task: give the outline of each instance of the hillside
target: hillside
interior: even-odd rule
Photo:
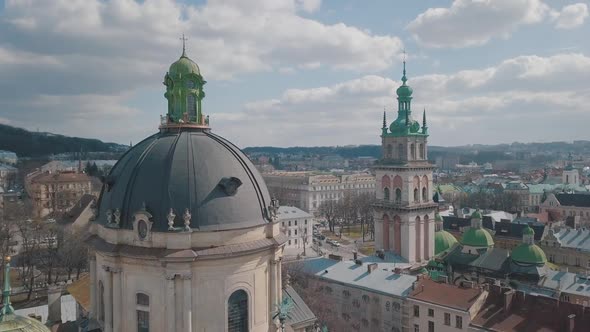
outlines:
[[[6,150],[16,152],[19,157],[41,157],[53,154],[84,151],[87,152],[114,152],[123,151],[129,147],[114,143],[106,143],[96,139],[91,139],[75,137],[70,137],[56,134],[40,132],[32,132],[27,130],[6,125],[0,124],[0,150]]]

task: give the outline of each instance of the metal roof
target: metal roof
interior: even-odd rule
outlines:
[[[280,206],[277,213],[277,216],[279,220],[287,220],[291,219],[308,218],[310,219],[314,217],[310,214],[296,207],[290,206]]]
[[[562,247],[575,249],[583,251],[590,251],[590,229],[580,228],[578,229],[562,228],[557,232],[553,234]]]
[[[292,299],[293,306],[289,314],[290,317],[286,320],[289,325],[295,325],[314,321],[317,319],[315,315],[306,304],[296,291],[290,286],[288,286],[283,289],[283,297],[288,297]]]
[[[555,194],[555,196],[559,202],[561,206],[567,206],[582,207],[586,208],[590,207],[590,194],[567,194],[561,193],[559,194]]]
[[[376,263],[378,268],[368,273],[368,264],[366,263],[359,265],[351,261],[342,261],[340,262],[323,258],[307,260],[303,263],[305,270],[319,278],[366,290],[399,297],[406,297],[410,293],[413,283],[417,280],[416,276],[404,274],[397,274],[391,271],[396,267],[407,266],[407,264],[385,263]]]
[[[267,208],[271,205],[271,199],[264,181],[252,163],[238,148],[228,141],[207,131],[195,131],[184,129],[180,131],[161,132],[147,138],[127,151],[112,169],[105,181],[98,204],[96,223],[107,224],[107,211],[113,213],[119,208],[121,228],[132,229],[133,214],[144,209],[152,215],[153,226],[151,231],[168,231],[168,213],[172,208],[175,215],[174,226],[180,227],[184,226],[183,214],[187,208],[191,215],[190,226],[193,230],[213,231],[243,228],[266,224],[268,216]]]

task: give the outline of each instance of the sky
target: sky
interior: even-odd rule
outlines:
[[[413,87],[412,116],[419,121],[425,108],[432,145],[446,146],[524,142],[570,141],[590,138],[590,25],[588,1],[546,0],[456,0],[452,1],[330,0],[0,0],[0,123],[36,130],[122,143],[137,142],[157,131],[160,115],[167,112],[162,81],[171,63],[178,59],[182,51],[181,34],[187,35],[187,55],[198,64],[206,81],[203,113],[210,115],[212,130],[241,146],[306,146],[379,144],[384,109],[389,123],[398,115],[395,90],[401,83],[402,60],[406,51],[408,84]]]

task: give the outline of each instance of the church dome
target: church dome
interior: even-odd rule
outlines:
[[[489,231],[483,228],[478,228],[470,227],[463,235],[461,242],[464,245],[476,247],[490,247],[494,245],[493,238]]]
[[[479,209],[478,209],[472,213],[471,218],[474,219],[472,218],[478,219],[482,219],[482,215]]]
[[[183,53],[179,60],[171,64],[168,72],[170,76],[176,77],[180,76],[184,76],[188,74],[193,74],[200,75],[200,70],[197,64],[189,58]]]
[[[446,250],[452,247],[458,242],[454,236],[448,232],[443,230],[435,232],[435,255],[437,255]]]
[[[400,134],[402,135],[407,133],[406,120],[404,116],[398,116],[398,117],[395,121],[391,123],[390,128],[391,133],[396,134]],[[410,128],[410,133],[418,133],[420,130],[420,124],[416,121],[410,118],[409,120],[410,124],[409,126]]]
[[[405,81],[404,84],[397,88],[396,92],[399,98],[400,97],[409,97],[412,95],[413,91],[413,90],[410,86],[406,85],[405,86]]]
[[[536,265],[540,266],[544,265],[547,261],[546,255],[542,249],[538,246],[534,244],[529,244],[523,243],[514,249],[511,254],[511,259],[516,263],[527,265]]]
[[[133,217],[137,211],[147,211],[152,217],[153,224],[152,231],[168,231],[168,217],[174,215],[174,227],[184,227],[183,215],[186,211],[190,212],[190,229],[204,231],[216,231],[251,227],[267,224],[270,218],[268,208],[272,203],[264,180],[245,154],[229,141],[206,130],[183,128],[174,130],[162,131],[147,138],[126,152],[115,165],[105,180],[97,208],[96,222],[109,226],[115,224],[118,228],[133,229]],[[174,214],[170,214],[171,208]]]
[[[50,332],[49,328],[48,328],[40,322],[35,319],[20,316],[13,314],[9,314],[2,317],[2,321],[0,323],[0,332]]]

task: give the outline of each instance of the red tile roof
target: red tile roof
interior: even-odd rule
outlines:
[[[435,282],[430,279],[421,279],[418,283],[414,291],[410,294],[410,298],[422,301],[445,306],[462,310],[468,310],[478,298],[482,292],[479,288],[465,288],[459,287],[449,284]]]

